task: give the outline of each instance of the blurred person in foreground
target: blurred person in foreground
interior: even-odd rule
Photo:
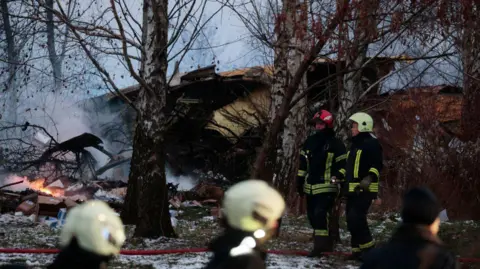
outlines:
[[[265,182],[260,180],[251,179],[237,183],[225,192],[221,214],[221,219],[222,223],[225,228],[224,232],[210,243],[209,248],[213,253],[212,258],[205,268],[206,269],[265,269],[266,252],[261,249],[262,245],[275,234],[279,219],[284,211],[285,207],[285,203],[283,197],[275,189],[271,187]]]
[[[119,252],[125,240],[125,235],[123,223],[113,210],[105,203],[101,201],[93,200],[95,201],[88,201],[71,209],[68,213],[60,235],[60,241],[61,251],[56,257],[52,264],[47,266],[48,269],[100,269],[108,268],[108,264]],[[7,269],[13,269],[30,268],[22,265],[7,265],[0,268]]]
[[[390,240],[383,246],[373,250],[365,255],[363,264],[359,269],[384,269],[388,268],[395,269],[415,269],[419,268],[440,269],[448,269],[459,268],[455,255],[448,251],[443,243],[437,235],[440,225],[440,220],[439,215],[441,207],[436,197],[428,188],[422,187],[416,187],[411,189],[404,195],[401,216],[403,221],[397,229]]]

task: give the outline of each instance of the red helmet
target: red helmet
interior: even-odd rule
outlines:
[[[325,110],[321,110],[321,111],[316,113],[313,118],[312,120],[315,121],[323,121],[328,128],[333,128],[334,124],[334,121],[333,116],[330,112]]]

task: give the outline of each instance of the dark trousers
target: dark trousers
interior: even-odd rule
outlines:
[[[351,242],[352,252],[360,252],[372,248],[374,245],[372,237],[367,221],[367,214],[373,200],[373,196],[369,193],[350,193],[347,197],[346,210],[347,227],[351,235]]]
[[[333,207],[335,202],[336,193],[321,193],[323,194],[311,195],[307,195],[306,199],[307,203],[307,216],[311,226],[314,230],[315,236],[322,236],[329,237],[329,223],[328,219],[332,212]]]

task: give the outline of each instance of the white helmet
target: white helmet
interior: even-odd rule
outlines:
[[[265,182],[261,180],[250,179],[238,183],[234,185],[226,191],[223,201],[223,213],[229,225],[233,228],[239,229],[244,231],[253,232],[260,230],[268,230],[274,228],[278,219],[280,218],[285,208],[285,202],[282,196],[275,189],[271,187]]]
[[[69,211],[66,217],[65,224],[61,232],[60,239],[60,245],[64,247],[71,243],[72,237],[75,237],[80,247],[85,250],[103,256],[109,256],[119,254],[121,248],[126,238],[123,224],[121,220],[116,214],[105,202],[97,200],[91,200],[75,207]]]

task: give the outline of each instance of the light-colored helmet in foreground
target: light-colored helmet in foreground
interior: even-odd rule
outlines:
[[[63,248],[70,244],[71,240],[75,237],[80,247],[85,250],[92,252],[98,255],[107,256],[115,255],[119,254],[121,248],[126,238],[123,224],[121,220],[116,214],[105,202],[97,200],[91,200],[75,207],[69,211],[66,217],[65,224],[61,232],[60,239],[60,244]]]
[[[228,224],[233,228],[249,232],[269,230],[275,228],[278,220],[284,211],[285,207],[285,201],[278,191],[271,187],[265,182],[261,180],[250,179],[237,183],[225,192],[223,203],[223,214]]]

